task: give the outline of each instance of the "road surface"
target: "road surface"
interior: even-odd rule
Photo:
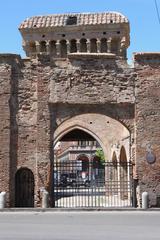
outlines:
[[[160,212],[142,212],[136,211],[132,212],[114,211],[107,211],[103,212],[7,212],[0,212],[0,240],[104,240],[149,240],[160,239]]]

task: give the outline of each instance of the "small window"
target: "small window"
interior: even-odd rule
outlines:
[[[77,17],[75,16],[70,16],[67,18],[66,25],[76,25],[77,23]]]

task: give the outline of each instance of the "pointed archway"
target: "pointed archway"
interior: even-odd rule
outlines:
[[[113,169],[112,167],[112,172],[113,178],[112,176],[113,181],[112,179],[113,183],[112,182],[113,186],[112,189],[113,187],[113,194],[117,194],[116,195],[118,194],[118,189],[119,191],[118,186],[119,188],[118,184],[119,186],[118,181],[118,168],[117,157],[115,151],[113,153],[112,159]]]
[[[54,133],[54,164],[57,177],[54,182],[55,183],[54,187],[55,205],[57,207],[93,207],[97,206],[101,207],[114,206],[120,207],[125,206],[132,206],[130,195],[131,191],[131,183],[130,185],[131,178],[128,177],[128,168],[130,156],[130,132],[124,125],[115,119],[104,115],[87,113],[75,116],[60,123]],[[102,149],[104,154],[104,165],[102,169],[98,166],[99,161],[92,162],[94,155],[96,154],[90,151],[94,148],[81,144],[81,153],[87,153],[89,157],[89,171],[85,170],[82,165],[82,161],[77,161],[74,155],[76,151],[80,151],[80,145],[76,146],[72,145],[65,148],[62,152],[58,153],[56,147],[59,142],[76,141],[83,143],[95,142],[100,143],[97,147]],[[83,179],[87,178],[88,184],[84,185],[81,185]],[[103,178],[101,178],[99,172],[101,169],[103,173]],[[62,175],[63,182],[59,184]],[[124,146],[120,151],[120,146],[124,145]],[[99,184],[99,180],[103,183],[104,184]],[[123,149],[125,146],[125,155]],[[116,149],[115,153],[112,152]],[[89,175],[85,173],[89,172]]]
[[[120,193],[121,199],[128,199],[128,167],[127,158],[126,151],[124,147],[125,146],[122,146],[120,152]]]

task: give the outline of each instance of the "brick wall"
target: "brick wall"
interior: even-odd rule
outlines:
[[[135,75],[133,69],[129,68],[125,62],[121,61],[117,61],[110,59],[93,59],[95,58],[81,59],[78,55],[78,59],[71,59],[67,61],[54,61],[54,70],[51,71],[49,75],[50,79],[50,86],[51,90],[50,97],[50,102],[56,103],[56,102],[92,104],[100,104],[108,102],[111,103],[134,103],[134,93]]]
[[[0,191],[7,191],[8,197],[8,205],[14,206],[15,188],[14,182],[16,171],[22,167],[26,167],[32,170],[35,180],[35,206],[40,206],[41,198],[40,187],[47,187],[51,194],[53,189],[51,184],[52,180],[50,175],[54,158],[53,153],[53,145],[57,132],[57,128],[64,123],[65,128],[72,125],[71,121],[76,118],[80,122],[84,124],[88,124],[81,115],[86,114],[99,114],[109,117],[110,120],[114,119],[121,123],[129,130],[131,143],[130,158],[135,164],[134,171],[134,177],[139,179],[140,192],[148,191],[150,196],[150,205],[156,205],[157,196],[160,191],[160,176],[159,172],[160,162],[160,152],[159,148],[160,138],[159,130],[160,122],[160,99],[159,56],[137,54],[135,57],[135,69],[129,67],[124,61],[116,60],[116,61],[104,59],[72,59],[51,61],[48,57],[42,56],[34,60],[26,59],[22,60],[18,55],[0,55],[0,62],[0,158]],[[148,164],[146,160],[146,155],[147,151],[152,151],[156,157],[156,162],[153,164]],[[95,125],[95,131],[99,131],[104,132],[104,123]],[[94,117],[95,123],[98,118]],[[112,131],[109,132],[111,138]]]
[[[1,171],[0,178],[0,191],[6,191],[7,193],[7,203],[9,200],[9,196],[10,186],[9,182],[10,178],[10,106],[9,108],[10,98],[11,88],[10,83],[12,72],[11,66],[8,62],[8,57],[6,56],[0,56],[0,107],[0,167]]]
[[[137,74],[136,87],[136,118],[135,116],[136,124],[136,157],[137,171],[139,180],[140,188],[140,192],[146,191],[149,192],[150,204],[151,206],[155,206],[157,203],[157,197],[160,192],[160,133],[160,95],[160,54],[140,54],[135,54],[135,70]],[[146,159],[147,152],[152,152],[156,158],[156,162],[152,164],[149,164]]]

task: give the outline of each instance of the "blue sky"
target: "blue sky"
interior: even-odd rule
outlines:
[[[25,55],[22,49],[22,45],[21,43],[22,39],[20,34],[18,30],[18,27],[23,20],[28,17],[36,15],[44,15],[57,13],[74,12],[96,12],[117,11],[122,13],[127,16],[130,22],[131,34],[131,44],[128,50],[128,58],[131,59],[133,52],[137,52],[160,51],[160,26],[156,12],[155,4],[154,0],[6,0],[2,0],[0,6],[0,27],[1,31],[0,38],[0,53],[15,53],[20,54],[23,58]],[[160,11],[160,0],[157,0],[157,3]]]

